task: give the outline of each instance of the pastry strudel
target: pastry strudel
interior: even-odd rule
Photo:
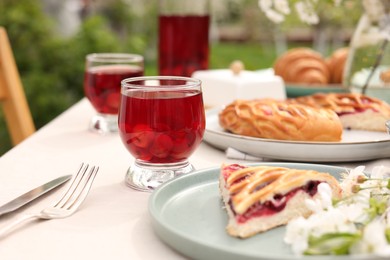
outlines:
[[[304,96],[290,99],[286,102],[297,104],[302,104],[318,108],[326,108],[331,109],[337,113],[345,129],[354,129],[374,131],[386,131],[385,122],[390,119],[390,105],[382,100],[357,93],[319,93],[312,95]]]
[[[258,99],[256,100],[236,100],[224,108],[219,114],[219,123],[224,129],[236,134],[254,137],[282,140],[307,141],[340,141],[343,129],[340,121],[336,113],[329,109],[325,109],[315,108],[298,104],[289,104],[284,102],[271,99]]]
[[[222,198],[228,214],[228,218],[227,232],[232,236],[243,238],[249,237],[261,232],[286,224],[292,219],[299,216],[307,217],[313,212],[305,206],[304,200],[308,198],[316,198],[318,185],[322,182],[328,183],[332,190],[332,195],[337,198],[341,197],[341,189],[336,179],[328,173],[323,173],[311,170],[303,170],[280,167],[264,166],[248,167],[236,164],[222,165],[219,185]]]

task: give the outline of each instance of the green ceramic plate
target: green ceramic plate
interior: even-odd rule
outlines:
[[[270,259],[290,259],[295,258],[290,250],[290,247],[282,242],[286,227],[280,227],[247,239],[233,238],[226,233],[227,216],[220,198],[218,184],[219,168],[212,168],[199,171],[179,177],[163,185],[152,194],[149,201],[149,210],[154,230],[161,240],[179,252],[192,259],[221,259],[225,260]],[[286,163],[264,163],[260,164],[305,169],[310,169],[328,172],[337,177],[346,170],[343,168],[323,165]],[[306,256],[298,259],[313,260],[332,259],[351,259],[351,257],[319,256],[313,257]],[[358,259],[374,259],[371,255]]]
[[[335,84],[333,85],[310,86],[297,84],[298,85],[287,84],[286,87],[286,91],[287,97],[291,97],[289,98],[295,97],[309,95],[317,93],[328,93],[333,92],[338,93],[342,93],[351,92],[346,88],[340,85]]]

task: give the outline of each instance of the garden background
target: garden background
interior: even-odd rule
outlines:
[[[118,52],[139,53],[145,57],[145,75],[157,75],[157,26],[158,1],[126,0],[0,0],[0,25],[7,29],[16,61],[36,128],[39,129],[72,105],[84,97],[83,88],[84,58],[88,53],[101,52]],[[345,0],[341,6],[335,7],[333,1],[319,0],[320,23],[314,26],[305,25],[292,13],[282,25],[275,25],[267,19],[258,6],[257,0],[211,0],[212,8],[212,19],[210,39],[210,69],[227,68],[231,62],[238,59],[244,63],[247,70],[257,70],[271,67],[277,56],[289,48],[299,46],[307,46],[319,51],[326,57],[335,49],[348,45],[355,26],[362,12],[360,1]],[[12,147],[3,116],[0,110],[0,156]]]

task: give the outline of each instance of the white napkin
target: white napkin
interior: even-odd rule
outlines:
[[[225,151],[227,158],[231,159],[235,159],[253,161],[263,161],[267,160],[265,158],[253,156],[230,147],[225,150]]]

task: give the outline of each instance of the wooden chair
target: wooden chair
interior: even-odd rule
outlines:
[[[29,108],[20,77],[8,37],[5,28],[0,27],[0,102],[12,143],[16,145],[35,132],[35,128],[31,113]]]

